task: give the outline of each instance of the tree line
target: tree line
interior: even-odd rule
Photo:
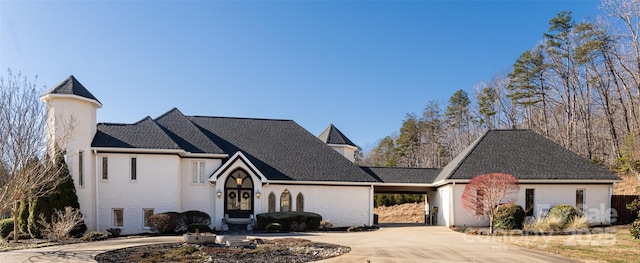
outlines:
[[[624,172],[640,172],[640,117],[640,45],[638,41],[640,30],[640,0],[605,0],[600,4],[605,16],[579,22],[574,21],[571,12],[563,11],[549,21],[549,30],[542,33],[540,43],[530,50],[525,50],[515,61],[509,69],[475,85],[471,94],[462,89],[455,92],[450,98],[446,106],[430,100],[421,114],[407,113],[397,136],[388,136],[380,140],[375,148],[364,154],[361,164],[375,166],[426,167],[441,168],[488,129],[530,129],[576,153],[598,164]]]

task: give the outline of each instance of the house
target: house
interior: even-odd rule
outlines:
[[[518,201],[532,215],[543,213],[551,206],[564,203],[581,206],[585,209],[609,209],[611,188],[617,177],[531,131],[509,130],[488,131],[444,169],[364,167],[353,164],[356,145],[332,124],[317,137],[292,120],[195,116],[187,116],[175,108],[156,118],[146,117],[133,124],[96,123],[96,111],[104,105],[72,76],[65,80],[45,93],[41,98],[49,108],[50,138],[59,138],[71,118],[74,125],[73,135],[66,145],[66,159],[76,187],[85,222],[90,230],[102,230],[115,227],[123,229],[123,233],[136,233],[149,231],[147,219],[151,214],[172,211],[200,210],[212,216],[212,228],[221,229],[223,221],[240,224],[251,224],[256,214],[277,211],[306,211],[318,213],[337,226],[370,225],[374,223],[373,206],[374,192],[408,192],[425,194],[427,198],[426,210],[441,226],[485,224],[462,209],[461,196],[465,183],[475,175],[492,172],[510,172],[520,178],[521,186]],[[589,219],[594,223],[609,223],[609,214],[601,213]]]

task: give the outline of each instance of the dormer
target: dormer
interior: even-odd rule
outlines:
[[[332,124],[331,124],[317,137],[324,142],[329,146],[341,154],[352,162],[355,162],[355,151],[357,150],[357,146],[339,130]]]

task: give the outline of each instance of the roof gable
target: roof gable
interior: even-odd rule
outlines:
[[[51,89],[47,91],[44,95],[54,94],[73,95],[96,101],[97,103],[101,105],[100,101],[90,92],[71,74],[69,77]]]
[[[155,119],[155,122],[162,127],[169,137],[179,145],[179,147],[187,152],[196,153],[203,153],[224,154],[224,151],[204,134],[201,131],[198,127],[194,124],[176,108],[173,109]]]
[[[280,120],[210,117],[187,117],[202,130],[204,134],[228,153],[234,153],[240,151],[270,180],[321,181],[352,182],[375,182],[376,180],[292,120]]]
[[[147,149],[181,149],[179,145],[169,137],[159,125],[150,117],[146,117],[138,122],[131,124],[119,124],[101,123],[97,125],[97,131],[92,142],[92,147],[134,148]]]
[[[521,180],[620,180],[617,176],[559,145],[530,130],[489,130],[473,143],[444,168],[436,180],[436,182],[448,179],[460,179],[465,180],[470,179],[478,175],[498,172],[512,174]]]
[[[318,137],[320,140],[328,144],[350,145],[351,146],[357,147],[354,143],[339,130],[332,124],[330,124]]]

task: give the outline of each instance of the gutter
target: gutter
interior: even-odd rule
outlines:
[[[221,154],[199,153],[195,153],[187,152],[183,150],[179,149],[155,149],[133,148],[129,148],[107,147],[92,147],[91,149],[99,153],[134,153],[157,154],[176,154],[182,157],[207,158],[227,158],[230,156],[227,154]]]

